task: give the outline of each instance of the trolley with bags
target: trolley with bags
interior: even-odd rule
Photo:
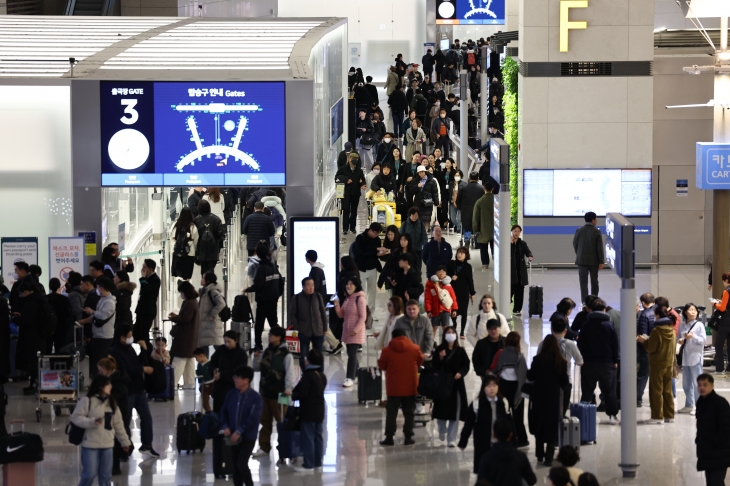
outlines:
[[[39,352],[37,356],[38,360],[38,405],[36,409],[36,418],[39,423],[42,415],[41,409],[43,404],[49,404],[52,415],[60,415],[62,410],[66,409],[72,412],[81,396],[84,385],[84,376],[80,369],[80,352],[73,355],[44,355]]]
[[[432,419],[433,405],[433,401],[428,398],[423,396],[417,395],[415,401],[416,406],[416,410],[414,414],[414,423],[420,423],[425,427]]]

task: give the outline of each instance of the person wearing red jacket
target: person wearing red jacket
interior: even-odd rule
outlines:
[[[405,438],[404,445],[410,445],[415,443],[413,438],[415,403],[418,386],[418,368],[424,363],[424,357],[419,346],[410,341],[404,330],[396,329],[392,332],[392,338],[388,346],[384,348],[378,361],[378,367],[387,373],[386,386],[387,401],[385,439],[379,443],[384,446],[394,446],[393,438],[396,432],[396,421],[398,410],[402,407],[404,418],[403,430]]]
[[[458,305],[454,290],[450,284],[451,279],[447,274],[447,270],[445,266],[441,265],[437,267],[435,273],[427,283],[425,288],[424,299],[424,306],[428,316],[431,320],[433,330],[434,342],[438,333],[438,327],[444,328],[451,325],[451,318],[456,317],[458,309]]]

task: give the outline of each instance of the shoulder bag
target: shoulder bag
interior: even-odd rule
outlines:
[[[69,443],[77,446],[82,444],[85,434],[85,429],[76,425],[73,422],[69,421],[65,430],[65,432],[68,436]],[[91,397],[88,398],[87,417],[90,410]]]
[[[676,355],[676,359],[678,367],[682,368],[682,365],[683,351],[685,347],[687,342],[686,339],[685,340],[681,345]],[[700,321],[695,321],[695,322],[689,329],[688,333],[691,333],[692,331],[699,322]]]
[[[445,400],[449,398],[453,389],[455,380],[452,374],[443,369],[439,370],[430,369],[421,372],[418,387],[418,394],[434,400]],[[455,350],[445,358],[444,363],[445,365],[456,352]]]

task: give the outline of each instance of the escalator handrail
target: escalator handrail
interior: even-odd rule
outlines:
[[[67,0],[67,3],[66,3],[64,15],[68,16],[73,15],[75,7],[76,1],[77,0]]]

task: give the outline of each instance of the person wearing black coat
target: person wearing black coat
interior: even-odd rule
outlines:
[[[366,180],[364,175],[362,169],[355,165],[355,159],[350,158],[347,164],[339,168],[335,176],[335,182],[345,184],[344,193],[344,197],[342,200],[342,228],[343,234],[347,234],[348,230],[355,235],[356,228],[357,210],[361,194],[361,189],[366,189]]]
[[[156,266],[156,261],[149,259],[145,259],[141,270],[142,276],[139,281],[140,285],[139,297],[135,311],[136,315],[136,321],[134,325],[134,339],[136,343],[143,339],[151,349],[149,335],[152,323],[157,315],[157,301],[159,296],[161,284],[160,279],[155,272]],[[96,295],[93,291],[88,293]]]
[[[470,258],[469,249],[466,247],[460,247],[456,253],[456,259],[449,262],[447,266],[447,274],[451,279],[451,285],[456,296],[458,307],[457,316],[452,318],[453,326],[457,327],[457,317],[461,316],[460,336],[463,338],[468,315],[468,310],[469,302],[476,293],[474,283],[472,266],[467,262]]]
[[[46,350],[46,354],[52,354],[54,345],[55,345],[56,354],[72,338],[73,328],[73,322],[71,316],[71,312],[70,301],[68,297],[60,293],[61,287],[60,281],[56,278],[52,278],[49,283],[50,293],[46,296],[56,315],[56,328],[52,335],[48,336]]]
[[[132,298],[134,292],[137,286],[135,283],[129,282],[126,272],[118,272],[114,279],[116,286],[116,290],[115,294],[116,302],[115,327],[117,327],[122,324],[133,325],[133,318],[131,310]]]
[[[0,295],[0,384],[4,384],[7,382],[11,369],[9,357],[10,353],[10,310],[8,300]]]
[[[356,105],[358,109],[365,109],[367,113],[367,111],[371,105],[373,101],[369,93],[367,88],[362,83],[358,83],[354,88],[354,98],[356,101]]]
[[[366,76],[365,79],[366,83],[364,86],[368,92],[369,96],[370,96],[371,100],[376,101],[374,100],[379,100],[379,96],[377,88],[374,84],[372,84],[373,79],[372,76]]]
[[[560,407],[560,402],[563,391],[569,384],[566,360],[562,357],[557,339],[552,334],[545,337],[540,353],[533,358],[532,366],[527,373],[527,380],[534,382],[530,394],[528,416],[529,430],[536,438],[536,458],[546,466],[551,466],[554,454],[555,446],[558,442],[558,430],[562,415]]]
[[[407,190],[413,201],[413,205],[419,207],[420,220],[426,226],[427,232],[430,225],[433,209],[439,205],[439,193],[436,181],[432,175],[426,171],[424,166],[418,166],[416,175],[408,185]]]
[[[696,403],[696,439],[697,471],[705,471],[706,486],[724,486],[728,466],[730,468],[730,405],[726,399],[714,392],[714,378],[708,374],[702,374],[697,378],[700,396]]]
[[[477,474],[478,482],[486,481],[493,486],[507,486],[524,485],[533,486],[538,482],[525,453],[516,449],[511,442],[513,435],[513,428],[508,418],[499,418],[494,423],[493,429],[496,441],[492,445],[490,450],[482,457]]]
[[[14,315],[14,320],[18,325],[19,331],[15,364],[16,368],[28,372],[31,378],[31,385],[23,390],[27,396],[35,393],[38,374],[38,365],[37,352],[45,352],[47,336],[46,327],[44,320],[42,308],[47,300],[45,295],[41,293],[35,285],[26,279],[18,286],[18,291],[22,304],[22,312]]]
[[[434,55],[434,59],[436,70],[435,69],[436,78],[436,82],[441,80],[440,76],[446,59],[445,54],[441,49],[438,49]]]
[[[352,142],[345,142],[344,149],[339,153],[337,161],[337,165],[338,169],[343,166],[347,163],[348,155],[353,152],[359,155],[357,151],[353,147]],[[358,157],[357,162],[359,168],[360,161]]]
[[[203,188],[195,187],[192,193],[188,198],[187,204],[193,214],[194,217],[198,216],[199,213],[198,206],[204,194]]]
[[[435,57],[432,53],[432,49],[427,49],[427,53],[422,57],[422,61],[424,76],[429,76],[432,74],[435,62]]]
[[[210,369],[214,371],[214,387],[212,395],[214,402],[214,412],[218,413],[223,406],[226,394],[234,388],[233,377],[234,372],[238,367],[247,365],[248,361],[248,356],[245,350],[239,346],[239,334],[234,331],[230,330],[224,333],[224,345],[217,347],[210,360]]]
[[[414,267],[413,256],[408,253],[401,253],[398,258],[398,268],[389,276],[389,280],[392,287],[393,296],[398,296],[405,302],[412,299],[418,299],[424,290],[420,270]]]
[[[261,240],[269,242],[271,237],[275,235],[276,230],[272,221],[264,212],[264,204],[260,201],[254,204],[254,213],[250,214],[243,222],[242,234],[246,235],[247,239],[246,245],[249,257],[254,255],[255,248]]]
[[[434,400],[432,417],[437,420],[440,441],[446,439],[449,447],[454,447],[456,443],[459,422],[465,415],[468,403],[464,378],[470,369],[470,361],[466,352],[458,343],[458,336],[454,327],[450,326],[443,329],[442,343],[434,350],[432,363],[434,371],[439,371],[451,374],[454,379],[450,396],[444,400]]]
[[[383,164],[382,168],[382,172],[374,177],[370,187],[370,189],[376,192],[383,188],[386,196],[391,192],[396,193],[398,188],[396,182],[396,177],[391,172],[391,166],[388,164]]]
[[[196,226],[199,235],[197,247],[195,253],[196,262],[200,265],[202,275],[209,272],[214,272],[215,267],[219,259],[220,246],[226,235],[226,230],[224,222],[216,215],[211,212],[210,203],[206,200],[202,200],[199,204],[199,214],[193,221]],[[209,230],[217,243],[215,245],[209,244],[205,237],[205,233]],[[259,202],[255,204],[263,204]]]
[[[255,292],[256,307],[255,324],[255,345],[257,350],[263,350],[262,335],[267,319],[271,328],[278,326],[277,302],[279,298],[282,294],[281,289],[281,277],[277,265],[269,258],[269,250],[267,246],[261,245],[256,249],[256,254],[259,258],[260,262],[255,274],[252,285],[244,290],[244,293]]]
[[[477,201],[484,196],[485,189],[483,185],[478,182],[478,172],[473,172],[469,174],[469,181],[465,188],[459,190],[456,201],[456,207],[461,211],[462,233],[467,231],[471,232],[473,228],[473,211]]]
[[[401,137],[400,129],[403,123],[406,113],[409,108],[409,103],[408,101],[402,85],[398,84],[395,90],[390,95],[387,102],[390,107],[393,120],[393,131],[396,138]]]
[[[321,354],[312,348],[305,359],[305,367],[301,379],[292,392],[292,400],[300,400],[299,420],[301,433],[301,446],[304,459],[303,469],[308,470],[322,466],[322,461],[324,454],[323,425],[326,406],[324,396],[327,383],[327,378],[323,371],[323,359]]]
[[[528,258],[531,263],[533,256],[526,242],[520,238],[523,228],[519,225],[512,225],[511,236],[511,299],[513,302],[513,313],[520,316],[524,299],[524,287],[529,284],[527,266],[524,258]]]

